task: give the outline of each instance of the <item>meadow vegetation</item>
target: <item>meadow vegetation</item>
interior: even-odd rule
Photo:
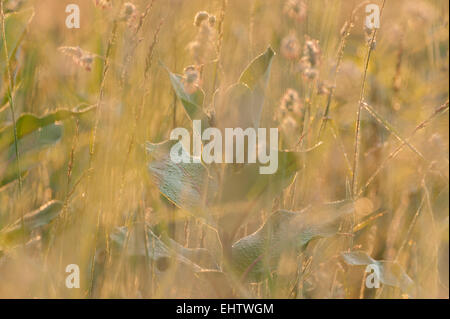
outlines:
[[[364,27],[366,0],[1,0],[0,21],[0,298],[59,298],[449,298],[449,99],[449,2],[442,0],[372,0],[381,10],[380,29],[370,30]],[[170,160],[170,132],[179,126],[192,132],[195,119],[203,128],[279,128],[278,169],[275,174],[260,174],[258,163],[175,163]],[[65,27],[67,4],[80,6],[81,21],[79,30]],[[66,288],[66,267],[72,263],[80,266],[80,288]],[[380,288],[367,287],[368,265],[379,274]]]

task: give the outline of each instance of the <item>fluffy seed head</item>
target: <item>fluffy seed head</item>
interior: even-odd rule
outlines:
[[[123,6],[123,11],[124,15],[128,17],[132,15],[136,12],[136,6],[130,2],[125,2]]]
[[[215,25],[216,21],[216,17],[214,15],[210,15],[208,19],[208,21],[211,27],[213,27]]]
[[[297,70],[302,73],[305,80],[313,80],[317,78],[319,72],[317,68],[320,64],[321,56],[321,52],[318,40],[312,39],[306,36],[306,40],[303,49],[303,55],[297,65]]]
[[[283,114],[293,113],[298,116],[301,112],[301,107],[302,107],[299,95],[297,91],[293,89],[289,88],[290,89],[287,89],[281,100],[280,107],[281,110]]]
[[[320,81],[319,82],[317,86],[317,91],[318,95],[328,95],[330,92],[330,88],[331,90],[332,86],[326,82]]]
[[[291,60],[295,60],[299,57],[300,51],[300,44],[296,36],[292,33],[291,34],[287,36],[282,40],[280,49],[281,53],[286,59]]]
[[[303,51],[303,55],[307,57],[312,67],[317,67],[320,62],[321,52],[318,40],[312,39],[308,37],[306,40]]]
[[[61,47],[57,49],[64,54],[72,58],[73,62],[82,67],[87,71],[91,71],[92,70],[92,66],[94,59],[94,54],[91,53],[83,50],[79,47]]]
[[[194,59],[196,65],[205,64],[214,51],[214,44],[216,40],[217,32],[213,27],[216,20],[214,16],[205,11],[202,11],[197,13],[193,23],[198,27],[198,31],[195,40],[189,43],[188,48],[190,52]]]
[[[200,11],[199,13],[198,11],[194,19],[194,25],[198,27],[203,23],[201,22],[207,21],[205,20],[209,19],[209,13],[205,11]]]
[[[197,67],[193,66],[189,66],[184,69],[184,71],[183,82],[185,91],[189,94],[191,94],[195,92],[198,88],[200,84],[200,73]]]
[[[301,0],[288,0],[285,4],[284,9],[284,13],[290,17],[292,19],[298,22],[301,22],[305,20],[307,13],[307,7],[305,2]]]

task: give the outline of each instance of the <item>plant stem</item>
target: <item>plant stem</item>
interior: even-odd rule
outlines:
[[[367,53],[365,61],[364,72],[361,87],[359,100],[357,112],[357,117],[355,133],[354,154],[353,169],[353,173],[351,186],[352,196],[355,197],[357,196],[357,184],[359,164],[360,145],[361,139],[361,113],[364,101],[367,73],[371,55],[373,50],[378,29],[374,29],[373,34],[368,45]],[[380,17],[381,17],[385,4],[386,0],[384,0],[380,12]]]
[[[8,87],[8,92],[7,92],[11,114],[13,127],[14,142],[14,146],[16,161],[16,170],[18,182],[19,190],[18,198],[19,196],[19,199],[22,192],[22,184],[21,171],[19,151],[18,145],[17,126],[15,115],[14,96],[13,90],[14,86],[14,79],[12,74],[6,38],[5,23],[5,17],[3,7],[3,2],[4,1],[0,0],[0,12],[2,31],[2,35],[1,33],[5,57],[6,71],[8,79],[7,83]],[[22,209],[20,209],[21,215],[21,230],[23,238],[23,244],[26,245],[25,233],[24,214]]]

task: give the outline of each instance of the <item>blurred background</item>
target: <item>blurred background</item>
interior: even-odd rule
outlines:
[[[186,297],[325,298],[449,298],[449,201],[449,142],[448,91],[449,81],[448,2],[443,0],[397,1],[370,1],[382,7],[380,28],[375,35],[364,27],[366,2],[354,0],[269,0],[134,0],[129,2],[117,0],[3,0],[0,75],[0,298],[181,298]],[[246,65],[270,46],[274,51],[261,119],[262,127],[279,127],[281,149],[301,151],[293,177],[273,192],[203,209],[201,217],[170,198],[161,188],[161,180],[148,172],[145,142],[165,142],[174,127],[191,128],[191,122],[170,82],[166,68],[179,75],[185,91],[204,90],[203,110],[220,125],[213,94],[237,82]],[[271,272],[261,280],[248,282],[226,270],[227,247],[257,230],[277,210],[299,211],[313,205],[349,199],[355,204],[352,225],[327,238],[315,240],[299,253],[280,256]],[[340,253],[352,250],[364,251],[375,260],[393,261],[394,284],[383,284],[380,289],[366,289],[364,267],[349,265]],[[218,214],[226,217],[227,213],[245,216],[231,232],[224,232],[222,223],[209,223]],[[80,289],[68,289],[65,285],[67,264],[80,266]],[[66,28],[66,5],[80,5],[80,29]],[[398,273],[406,274],[413,282],[406,292],[398,282]],[[55,111],[63,109],[73,112],[63,116]],[[372,113],[359,103],[363,91],[363,99]],[[36,115],[31,119],[20,120],[26,114]],[[360,144],[354,139],[358,125]]]

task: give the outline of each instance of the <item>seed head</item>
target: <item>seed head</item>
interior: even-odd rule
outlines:
[[[94,54],[91,53],[83,50],[79,47],[60,47],[58,50],[64,54],[72,58],[73,62],[82,67],[87,71],[91,71],[92,70],[92,66],[94,59]]]
[[[112,0],[94,0],[96,6],[98,6],[102,8],[103,9],[110,7],[112,7]]]
[[[307,37],[304,47],[303,51],[303,55],[307,57],[312,67],[316,67],[320,63],[321,51],[319,45],[319,41],[314,39]]]
[[[300,44],[295,34],[291,33],[291,34],[282,39],[281,46],[280,50],[282,55],[287,59],[290,60],[297,60],[300,54]]]
[[[194,25],[198,27],[205,21],[209,19],[209,13],[205,11],[200,11],[199,13],[198,11],[194,19]]]
[[[306,80],[313,80],[317,77],[319,72],[317,68],[320,64],[321,56],[321,52],[318,40],[312,39],[307,36],[303,49],[303,55],[298,63],[297,68],[299,72],[301,72]]]
[[[189,43],[188,48],[195,61],[196,65],[204,64],[209,56],[214,52],[214,44],[216,40],[217,31],[213,28],[215,21],[215,17],[211,15],[205,11],[202,11],[197,13],[193,23],[198,27],[198,31],[195,40]]]
[[[290,17],[292,19],[298,22],[301,22],[305,20],[307,13],[307,7],[305,2],[301,0],[288,0],[285,4],[284,9],[284,13]]]
[[[130,17],[131,15],[135,14],[136,10],[136,6],[130,2],[125,2],[123,6],[123,12],[126,17]]]
[[[198,88],[200,85],[200,73],[197,67],[195,66],[189,66],[184,69],[184,72],[183,81],[185,93],[191,94],[195,92]]]
[[[318,70],[314,68],[307,68],[303,73],[304,78],[307,80],[313,80],[317,78],[318,76]]]
[[[215,25],[216,21],[216,17],[214,15],[210,15],[208,21],[211,27],[213,27]]]
[[[296,115],[300,115],[302,106],[298,92],[295,90],[290,88],[288,89],[287,89],[281,100],[280,107],[281,111],[283,114],[287,114],[292,113]]]
[[[367,44],[371,46],[371,50],[375,50],[376,48],[376,40],[377,39],[373,38],[375,30],[376,29],[372,29],[365,27],[364,28],[365,37]]]
[[[332,87],[333,86],[328,83],[323,81],[319,81],[319,82],[317,86],[317,91],[318,95],[328,95],[330,92],[330,90]]]
[[[134,21],[136,20],[138,12],[135,5],[133,3],[129,2],[125,2],[123,5],[121,15],[121,19],[127,22],[128,26],[132,26]]]

